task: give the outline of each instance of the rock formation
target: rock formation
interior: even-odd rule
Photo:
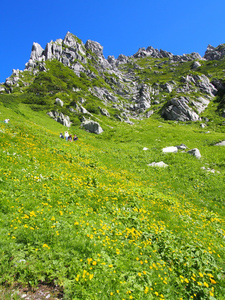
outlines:
[[[151,46],[145,48],[141,48],[132,56],[119,55],[117,59],[110,55],[106,60],[103,54],[103,47],[98,42],[89,40],[84,44],[80,39],[68,31],[64,38],[49,42],[44,48],[36,42],[33,43],[29,60],[25,65],[24,71],[14,70],[11,76],[5,80],[5,84],[0,84],[0,93],[12,93],[30,85],[32,81],[27,83],[23,72],[27,72],[34,77],[43,72],[48,72],[47,61],[56,60],[72,70],[77,77],[86,79],[88,89],[85,93],[75,85],[70,87],[70,93],[83,93],[82,98],[90,97],[98,100],[97,108],[102,115],[132,124],[131,119],[149,118],[155,111],[161,112],[161,116],[168,120],[187,121],[196,121],[200,119],[200,115],[208,106],[210,102],[218,92],[225,92],[225,82],[219,78],[212,78],[205,72],[201,74],[201,68],[205,60],[219,60],[225,56],[225,45],[221,43],[218,47],[208,46],[203,59],[196,51],[190,54],[176,55],[161,49],[155,49]],[[90,114],[84,104],[76,102],[76,106],[59,99],[56,95],[55,102],[59,107],[68,108],[68,111],[74,114]],[[189,69],[180,76],[173,75],[177,68],[190,61]],[[52,117],[68,125],[64,118],[52,112]],[[109,114],[108,108],[115,112]],[[142,59],[147,59],[143,65]],[[105,109],[101,108],[100,101]],[[166,77],[170,78],[165,82]],[[52,91],[48,91],[51,96]]]
[[[92,120],[85,120],[81,123],[81,127],[88,131],[92,133],[99,134],[103,132],[103,130],[99,124],[99,123]]]
[[[199,116],[188,106],[189,100],[190,99],[183,97],[178,98],[180,99],[174,98],[169,101],[168,102],[162,111],[162,116],[169,120],[189,121],[197,121],[199,118]]]

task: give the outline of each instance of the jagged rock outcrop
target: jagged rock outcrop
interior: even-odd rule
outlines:
[[[206,75],[202,74],[203,75],[187,75],[186,77],[182,77],[181,80],[181,82],[185,84],[182,89],[180,87],[180,91],[178,88],[177,92],[182,92],[195,91],[197,92],[198,90],[203,93],[205,93],[211,96],[211,97],[215,96],[218,90],[217,89],[210,81],[208,77]]]
[[[198,113],[199,114],[203,112],[207,107],[210,102],[208,99],[201,97],[196,98],[198,99],[192,100],[191,104],[194,106]]]
[[[170,52],[169,52],[162,50],[155,49],[151,46],[150,46],[146,49],[142,47],[132,56],[135,58],[142,58],[146,57],[161,58],[170,58],[172,62],[173,61],[175,62],[177,61],[182,62],[186,61],[190,61],[198,59],[201,60],[202,58],[199,53],[194,52],[190,54],[176,55],[174,55]]]
[[[63,125],[67,127],[69,127],[73,124],[72,123],[70,120],[69,116],[64,116],[64,114],[62,113],[60,113],[56,111],[50,111],[52,112],[48,112],[47,114],[56,121]]]
[[[161,88],[167,92],[170,93],[172,92],[173,88],[172,84],[168,83],[166,83],[162,85],[161,84]]]
[[[172,56],[171,61],[176,62],[183,62],[197,60],[201,60],[202,58],[199,53],[194,52],[190,54],[177,55],[173,55],[173,58]]]
[[[68,32],[63,40],[58,38],[55,42],[52,41],[47,44],[45,50],[37,43],[33,43],[30,59],[25,66],[27,70],[31,70],[40,64],[37,63],[52,59],[56,59],[64,64],[64,65],[69,66],[73,65],[75,60],[78,60],[84,63],[86,62],[86,57],[85,59],[86,52],[84,44],[75,36],[72,33]],[[79,71],[76,69],[77,73]]]
[[[70,107],[69,109],[71,112],[75,112],[83,114],[87,114],[91,115],[90,112],[86,111],[88,110],[84,108],[81,104],[77,103],[73,103],[73,107],[75,108]]]
[[[104,116],[110,117],[110,115],[108,111],[107,110],[107,109],[99,107],[100,113]]]
[[[165,107],[163,109],[161,115],[165,118],[169,120],[189,121],[197,121],[199,118],[199,116],[195,113],[193,109],[191,109],[188,105],[190,101],[187,97],[180,97],[179,99],[175,98],[169,100]]]
[[[139,48],[138,52],[133,55],[134,58],[142,58],[148,56],[155,58],[160,58],[167,57],[172,58],[173,56],[173,54],[169,52],[162,50],[155,49],[151,46],[150,45],[147,49],[143,48],[145,47]]]
[[[103,54],[103,46],[102,46],[97,42],[89,40],[88,40],[85,45],[85,47],[88,51],[89,50],[97,56],[100,66],[104,69],[110,68],[111,70],[111,66],[110,64],[105,58]]]
[[[69,92],[65,99],[65,104],[64,108],[68,108],[73,114],[90,114],[84,105],[78,103],[79,96],[73,95],[67,103],[69,94],[78,92],[83,97],[101,101],[104,107],[114,110],[111,117],[132,124],[131,118],[140,119],[144,117],[148,118],[156,111],[160,109],[163,117],[170,120],[195,121],[199,119],[199,115],[205,110],[213,97],[220,91],[225,91],[225,84],[222,79],[215,78],[211,79],[210,75],[200,74],[202,71],[201,64],[204,65],[204,59],[221,59],[225,53],[225,45],[220,45],[215,48],[209,45],[203,59],[196,51],[190,54],[176,55],[161,49],[155,49],[151,46],[146,48],[141,48],[132,56],[119,55],[117,59],[113,56],[103,57],[103,46],[97,42],[89,40],[84,44],[81,40],[68,31],[64,38],[49,42],[44,49],[37,43],[33,43],[30,58],[24,69],[35,76],[42,72],[47,72],[46,77],[52,77],[51,70],[47,70],[46,61],[55,59],[67,66],[81,79],[69,85]],[[23,71],[13,70],[13,74],[5,81],[4,86],[0,86],[0,93],[16,91],[32,83],[23,81]],[[182,72],[183,76],[179,78],[180,64],[188,61],[192,62],[186,71]],[[110,117],[107,110],[99,108],[102,115]],[[145,61],[146,65],[141,63],[141,59],[146,57],[154,58]],[[87,89],[81,88],[83,78]],[[63,101],[58,101],[59,110],[63,105]],[[71,107],[72,98],[77,104]],[[38,97],[38,88],[34,87],[35,93]],[[48,90],[49,95],[54,95],[54,91]],[[168,74],[168,81],[164,80],[166,74]],[[153,110],[149,110],[153,103]]]
[[[118,100],[119,99],[115,96],[105,88],[101,88],[96,86],[92,89],[90,88],[89,90],[93,95],[102,100],[106,102],[107,103],[108,101],[117,102]]]
[[[211,46],[213,45],[208,45],[207,49],[205,53],[204,58],[207,60],[218,60],[222,59],[225,55],[225,44],[220,44],[219,46],[215,47]]]
[[[202,91],[202,92],[210,95],[211,96],[215,96],[217,92],[217,90],[214,85],[210,83],[209,79],[206,75],[202,74],[203,75],[195,75],[193,76],[195,83],[196,86],[199,87],[200,91]]]

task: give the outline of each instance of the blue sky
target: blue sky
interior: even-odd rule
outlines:
[[[29,59],[33,42],[37,42],[44,48],[49,41],[64,37],[68,31],[79,37],[84,43],[89,39],[99,42],[104,48],[103,52],[105,56],[112,55],[116,57],[120,54],[131,55],[137,52],[139,48],[151,46],[181,55],[185,53],[197,52],[203,56],[208,44],[215,46],[225,42],[225,0],[191,0],[185,1],[179,0],[141,0],[137,1],[131,0],[104,0],[67,0],[61,1],[57,0],[35,1],[21,0],[1,1],[0,16],[0,35],[1,39],[0,56],[0,82],[4,82],[7,77],[11,75],[13,69],[24,69],[26,63]]]

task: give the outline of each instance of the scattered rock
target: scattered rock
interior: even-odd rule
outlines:
[[[208,172],[214,173],[218,173],[219,175],[220,172],[213,169],[208,168],[204,167],[201,167],[201,169],[206,170]]]
[[[171,93],[173,89],[173,86],[171,84],[167,83],[164,84],[160,86],[164,89],[162,90],[164,90],[169,93]]]
[[[55,100],[55,104],[59,105],[59,106],[63,107],[64,103],[63,102],[60,98],[56,98]]]
[[[99,107],[100,111],[101,114],[105,116],[110,117],[110,115],[108,111],[107,110],[107,109]]]
[[[155,111],[151,110],[147,112],[146,113],[146,118],[149,118],[154,112]]]
[[[187,149],[187,146],[184,144],[180,144],[182,145],[176,146],[179,150],[183,150]]]
[[[157,167],[167,167],[169,166],[162,161],[158,162],[153,162],[150,164],[148,164],[148,166]]]
[[[192,149],[186,152],[189,153],[189,154],[194,156],[199,159],[201,158],[201,156],[200,151],[196,148]]]
[[[202,65],[197,61],[194,61],[191,68],[194,69],[196,69]]]
[[[171,147],[166,147],[162,149],[163,153],[176,153],[178,150],[178,148],[174,146],[169,146]]]
[[[216,144],[214,145],[217,146],[225,146],[225,141],[222,141]]]

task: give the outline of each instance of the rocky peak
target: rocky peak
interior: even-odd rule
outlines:
[[[34,42],[32,46],[32,49],[30,59],[33,60],[37,60],[43,56],[44,49],[40,46],[40,44]]]
[[[63,43],[65,46],[72,47],[76,47],[78,42],[78,38],[76,36],[69,32],[68,31],[63,41]]]
[[[198,59],[201,60],[202,58],[199,53],[194,52],[190,54],[176,55],[174,55],[170,52],[160,49],[161,50],[156,49],[151,46],[150,45],[147,49],[143,48],[139,48],[138,52],[133,55],[134,58],[142,58],[146,57],[161,58],[169,58],[173,61],[189,61]]]
[[[207,60],[218,60],[222,59],[225,55],[225,44],[220,44],[219,46],[215,47],[213,47],[213,46],[209,44],[207,47],[207,49],[205,53],[204,58]]]
[[[55,58],[59,59],[59,57],[62,53],[62,44],[63,40],[61,39],[57,39],[56,42],[51,41],[51,42],[46,45],[45,52],[44,52],[46,60],[51,59],[54,57]]]
[[[85,47],[88,51],[89,50],[95,54],[99,57],[102,57],[103,55],[103,46],[102,46],[97,42],[89,40],[88,39],[85,45]]]

